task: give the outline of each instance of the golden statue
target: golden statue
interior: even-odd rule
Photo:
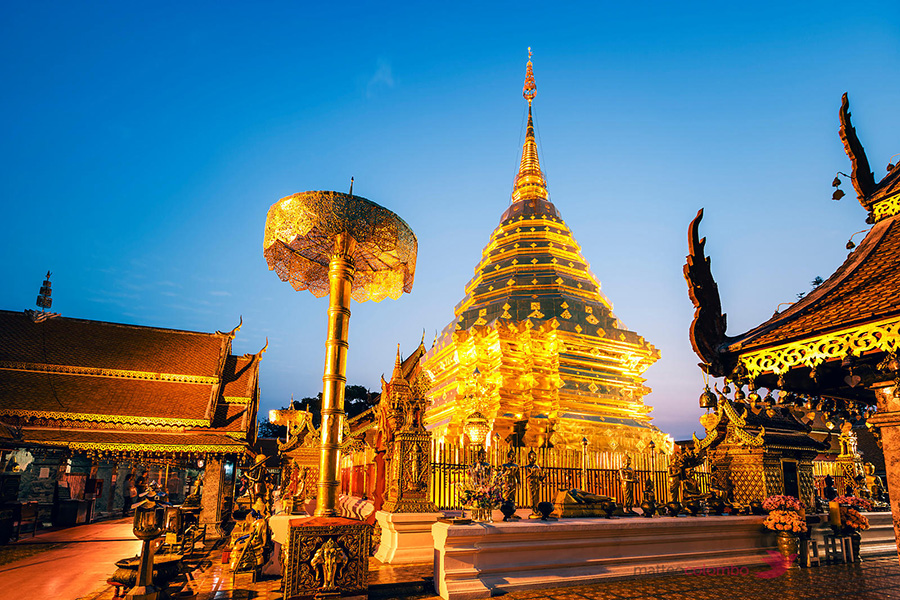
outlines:
[[[516,450],[510,449],[507,454],[507,462],[499,466],[498,471],[498,478],[500,479],[503,491],[502,494],[504,502],[511,502],[515,503],[515,495],[520,483],[520,467],[515,462]]]
[[[869,499],[870,498],[877,501],[883,501],[884,487],[881,477],[875,475],[875,468],[873,464],[869,462],[864,464],[865,478],[865,491],[867,491]]]
[[[634,470],[631,466],[631,457],[626,455],[625,460],[625,464],[619,469],[618,476],[622,489],[624,499],[623,504],[624,511],[627,513],[631,512],[634,505],[634,500],[635,476]]]
[[[325,591],[337,589],[337,580],[340,576],[340,572],[343,565],[347,562],[348,557],[333,538],[329,538],[315,553],[310,563],[313,568],[320,567],[321,577],[321,586],[323,591]]]
[[[537,455],[534,450],[530,450],[527,456],[528,463],[522,469],[528,484],[530,504],[533,511],[529,518],[543,518],[537,507],[540,501],[540,494],[541,486],[546,476],[542,468],[536,463]]]

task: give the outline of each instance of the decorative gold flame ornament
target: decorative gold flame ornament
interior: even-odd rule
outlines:
[[[662,448],[671,448],[671,440],[650,423],[650,408],[641,400],[649,391],[641,374],[660,357],[658,350],[635,332],[627,330],[612,312],[612,305],[600,290],[600,285],[558,209],[550,202],[547,183],[540,166],[531,108],[537,92],[530,51],[522,97],[528,102],[528,121],[519,168],[512,187],[511,202],[482,253],[480,261],[450,324],[442,331],[425,358],[424,369],[432,375],[431,404],[426,414],[426,427],[437,436],[456,440],[469,431],[481,436],[469,417],[476,412],[484,418],[485,436],[491,432],[518,445],[539,446],[550,444],[580,450],[582,437],[589,437],[591,449],[624,452],[644,452],[652,441]]]
[[[330,293],[323,388],[319,483],[316,517],[334,516],[337,496],[339,453],[342,429],[350,299],[360,302],[371,300],[380,301],[388,296],[395,299],[412,288],[414,278],[417,244],[415,235],[406,223],[391,211],[362,197],[330,191],[311,191],[288,196],[275,203],[268,212],[264,240],[264,252],[269,268],[299,291],[308,289],[318,298]]]

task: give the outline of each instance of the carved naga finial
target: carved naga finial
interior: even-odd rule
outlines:
[[[864,201],[875,189],[876,183],[864,149],[851,122],[851,114],[849,110],[849,102],[847,93],[843,93],[841,107],[839,112],[840,122],[840,136],[846,152],[852,163],[851,179],[854,187],[857,192],[860,203],[869,211],[870,207]]]
[[[704,253],[706,238],[699,238],[699,224],[703,216],[703,209],[700,209],[688,228],[688,241],[689,251],[683,271],[688,287],[688,292],[695,309],[694,317],[690,329],[690,336],[693,349],[703,362],[699,365],[704,371],[716,377],[725,376],[731,372],[733,359],[727,362],[721,350],[731,340],[726,335],[726,315],[722,313],[720,298],[717,285],[711,273],[710,260]]]

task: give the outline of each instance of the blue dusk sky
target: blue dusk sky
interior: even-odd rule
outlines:
[[[270,339],[261,367],[262,411],[321,390],[327,300],[296,292],[267,269],[261,247],[268,206],[284,196],[303,190],[346,190],[353,175],[356,193],[399,213],[418,235],[419,254],[414,291],[398,301],[353,304],[347,380],[377,390],[381,373],[390,374],[397,342],[409,353],[425,331],[427,342],[450,320],[491,232],[508,204],[524,133],[525,103],[520,94],[529,45],[539,92],[533,105],[541,158],[551,194],[622,322],[661,349],[661,359],[646,372],[656,425],[680,439],[697,430],[702,377],[687,337],[693,311],[682,275],[688,224],[700,207],[707,209],[702,228],[733,335],[748,330],[808,289],[814,276],[829,276],[846,257],[846,239],[867,225],[848,180],[843,201],[831,201],[834,172],[851,169],[838,136],[840,95],[849,91],[855,125],[879,180],[892,154],[900,151],[900,3],[554,3],[4,2],[0,8],[0,79],[2,235],[0,239],[0,309],[31,309],[45,270],[53,270],[53,309],[66,316],[201,331],[230,330],[244,317],[235,352],[256,352]]]

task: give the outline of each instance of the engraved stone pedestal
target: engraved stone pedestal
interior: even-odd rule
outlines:
[[[304,597],[326,598],[368,593],[368,565],[370,545],[371,526],[363,522],[342,517],[302,517],[291,520],[283,583],[285,600]]]
[[[434,544],[432,534],[432,526],[443,515],[437,512],[423,513],[391,513],[383,511],[377,511],[376,516],[378,524],[381,528],[381,542],[376,553],[375,558],[385,564],[416,563],[429,562],[433,560],[434,552]]]

